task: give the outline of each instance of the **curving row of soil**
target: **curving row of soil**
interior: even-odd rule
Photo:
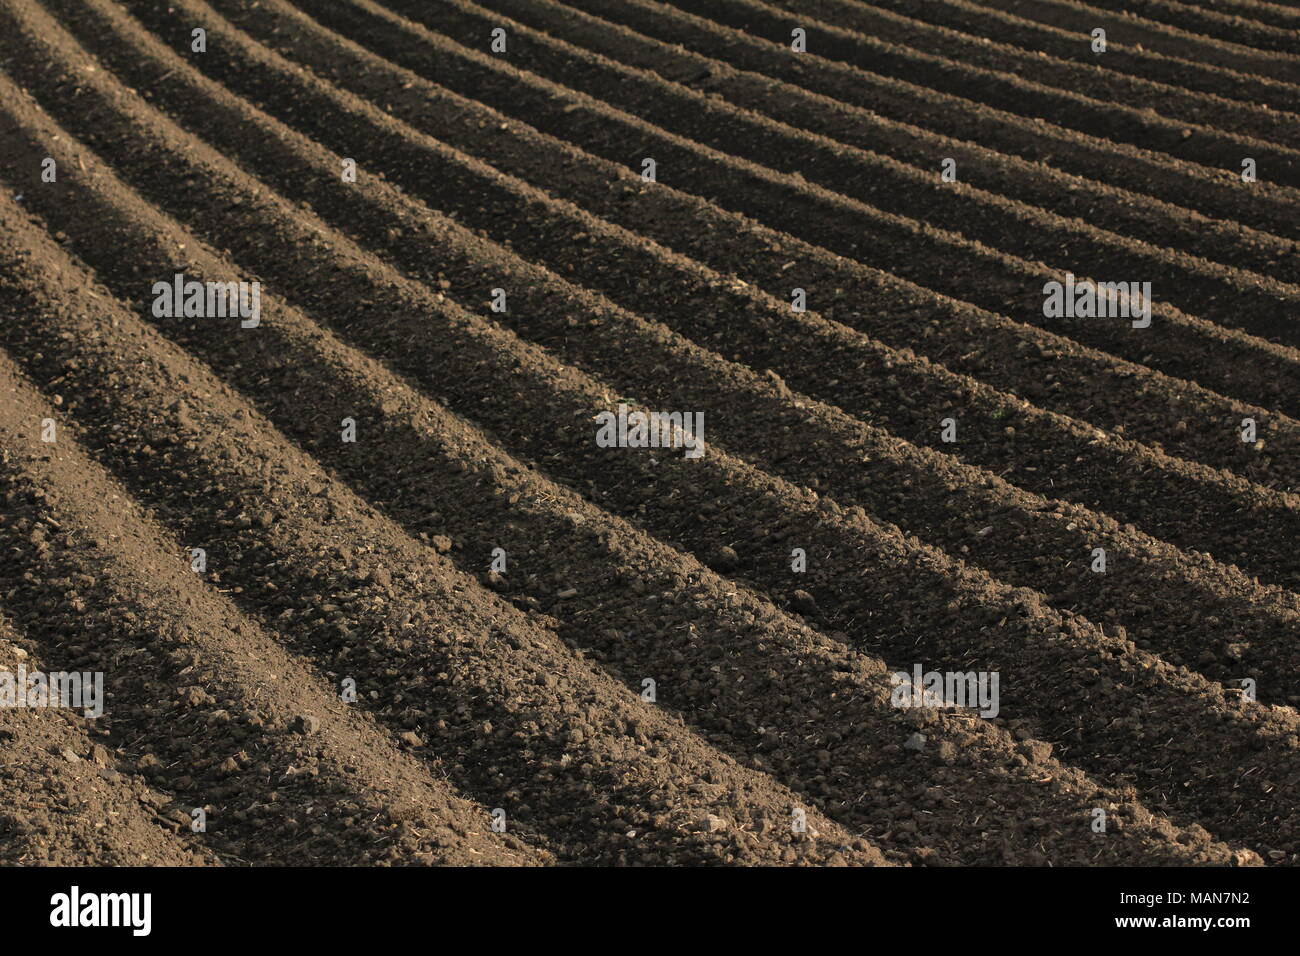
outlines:
[[[1,528],[7,559],[3,575],[6,603],[45,666],[62,671],[103,672],[106,711],[92,723],[100,752],[90,754],[109,781],[140,788],[139,777],[156,787],[139,798],[164,812],[158,824],[179,832],[178,816],[189,822],[194,807],[208,811],[207,830],[192,852],[230,862],[373,862],[518,863],[544,860],[515,841],[484,835],[486,811],[474,810],[367,723],[356,720],[324,683],[219,591],[190,572],[184,550],[64,432],[51,444],[38,439],[48,419],[61,429],[64,395],[40,396],[6,357],[3,361],[6,520]],[[33,282],[66,283],[82,277],[70,263],[62,265],[47,239],[24,244],[27,255],[48,250],[45,265],[27,264]],[[7,304],[27,304],[27,316],[66,305],[55,300],[18,303],[20,273],[9,272],[3,292]],[[32,227],[10,212],[6,216],[6,262]],[[49,779],[13,776],[13,784],[68,785],[62,773]],[[109,817],[99,819],[115,841],[121,838]],[[40,825],[40,818],[23,813],[24,826]]]
[[[790,409],[787,390],[672,337],[538,269],[451,227],[444,242],[391,244],[391,254],[412,264],[437,259],[448,277],[449,295],[468,307],[479,306],[475,289],[462,296],[462,281],[486,270],[509,278],[509,288],[521,290],[510,325],[516,332],[563,353],[567,361],[601,376],[622,393],[660,404],[690,407],[704,400],[726,415],[714,422],[728,448],[743,448],[747,459],[796,483],[810,479],[837,500],[917,531],[1013,583],[1036,587],[1062,605],[1132,629],[1141,642],[1224,681],[1248,673],[1271,674],[1287,668],[1293,650],[1286,636],[1296,609],[1291,595],[1264,589],[1209,562],[1192,561],[1169,546],[1121,530],[1105,517],[1080,509],[1066,509],[911,447],[822,405]],[[1041,539],[1041,551],[1083,556],[1100,542],[1122,559],[1123,574],[1115,576],[1081,574],[1079,559],[1025,566],[1004,544],[1018,538]],[[366,208],[364,218],[380,223],[392,216],[394,226],[377,232],[408,236],[429,213],[407,220],[397,200]],[[322,174],[292,154],[280,154],[265,168],[282,173],[286,186]],[[637,355],[658,351],[679,371],[670,384],[637,373]],[[1260,636],[1246,649],[1236,646],[1244,637],[1216,642],[1215,623],[1200,620],[1209,611]],[[575,309],[590,311],[615,337],[574,337],[570,317]],[[791,461],[789,440],[772,440],[772,425],[788,420],[778,431],[799,433],[808,439],[801,459]],[[205,199],[188,195],[182,176],[158,193],[191,209]],[[249,263],[258,270],[285,268],[294,242]],[[244,189],[232,227],[261,215],[253,193]],[[1094,438],[1081,430],[1062,439],[1062,474],[1073,459],[1063,453]],[[996,533],[976,536],[981,527],[967,515],[998,515]],[[1290,689],[1265,678],[1260,693],[1270,700]],[[327,286],[312,293],[322,307],[343,290]],[[203,219],[216,219],[231,200],[221,193]],[[258,139],[280,143],[282,130],[269,129]],[[179,109],[178,115],[215,115],[210,105],[204,111]],[[1203,486],[1198,497],[1214,499]]]
[[[1179,10],[1176,19],[1165,9],[1146,3],[1140,12],[1120,12],[1112,0],[1100,5],[1067,0],[980,0],[981,5],[1089,36],[1099,23],[1109,23],[1108,39],[1127,46],[1212,64],[1244,73],[1279,79],[1292,83],[1297,82],[1294,34],[1289,35],[1289,52],[1261,48],[1252,44],[1249,18],[1244,18],[1227,31],[1216,27],[1219,36],[1207,35],[1188,22],[1186,9]],[[1288,39],[1284,30],[1280,45],[1276,43],[1277,30],[1256,30],[1252,33],[1286,49]],[[1231,40],[1222,39],[1223,32],[1230,32]]]
[[[40,707],[0,709],[0,860],[18,864],[75,866],[93,858],[107,865],[211,865],[218,862],[211,850],[192,841],[190,808],[172,806],[172,799],[147,785],[121,753],[102,742],[101,731],[83,711]],[[34,642],[24,638],[8,618],[0,616],[0,670],[13,676],[64,670],[50,667],[36,655]]]
[[[914,126],[818,87],[864,71],[812,56],[791,74],[758,24],[779,14],[766,4],[451,3],[182,0],[0,2],[0,304],[23,319],[0,328],[0,464],[3,636],[38,659],[107,674],[107,717],[20,714],[19,809],[0,823],[0,861],[441,864],[1250,864],[1293,862],[1300,840],[1290,809],[1300,778],[1297,527],[1293,229],[1280,228],[1291,189],[1262,183],[1247,221],[1196,225],[1201,196],[1106,184],[1103,155],[1190,178],[1222,143],[1288,151],[1261,105],[1223,125],[1220,94],[1175,89],[1134,131],[1201,117],[1200,160],[1123,145],[1120,125],[1075,169],[1042,170],[1021,149],[1027,132],[1089,142],[1081,133],[1009,117],[964,151],[981,183],[939,184],[953,84],[989,77],[989,102],[1034,88],[1045,111],[1090,102],[1103,126],[1127,116],[1120,90],[1160,91],[1051,64],[1012,83],[956,34],[923,55],[879,27],[915,30],[886,10],[821,1],[787,5],[832,20],[826,35],[888,56],[871,69],[902,101],[922,87],[935,119]],[[1126,269],[1169,285],[1149,330],[1043,326],[1037,289],[1072,264],[1080,273]],[[599,447],[593,416],[618,404],[704,411],[706,454]],[[263,282],[260,323],[155,316],[152,283],[174,275]],[[999,714],[897,707],[889,672],[916,667],[1000,674]],[[1072,184],[1098,185],[1096,222],[1080,223]],[[485,53],[495,23],[509,26],[510,54]],[[1241,418],[1258,418],[1261,441],[1246,446],[1236,434]],[[660,184],[636,174],[645,155],[659,159]],[[718,45],[668,46],[677,29]],[[99,815],[124,819],[96,846]],[[809,311],[790,311],[792,288],[808,291]],[[1088,570],[1095,547],[1107,549],[1106,574]],[[188,50],[199,22],[209,49]]]
[[[291,386],[286,382],[266,391],[253,385],[258,393],[279,396],[315,396],[333,384],[348,379],[336,369],[323,371],[313,379],[309,372],[322,364],[322,359],[304,353],[304,345],[293,339],[279,342],[268,354],[274,356],[269,365],[265,347],[249,338],[235,337],[238,342],[245,343],[236,355],[222,356],[226,360],[214,362],[216,368],[244,368],[252,363],[245,376],[241,374],[241,384],[264,382],[268,371],[271,376],[283,376],[282,368],[287,359],[287,367],[294,370],[295,380]],[[626,631],[644,629],[646,609],[635,605],[613,608],[601,607],[599,617],[593,617],[593,610],[585,605],[582,598],[568,600],[550,610],[551,615],[560,615],[562,610],[572,609],[589,629],[600,625],[616,625]],[[993,849],[982,844],[972,847],[942,847],[942,859],[989,859],[988,854],[994,852],[993,861],[1018,858],[1013,855],[1037,852],[1027,848],[1017,849],[1020,839],[1005,837],[998,828],[990,827],[989,843]],[[433,456],[438,447],[427,448],[431,440],[425,436],[418,437],[420,444],[410,448],[415,440],[407,429],[390,438],[382,435],[375,439],[367,438],[367,443],[377,440],[381,442],[379,453],[385,460],[399,460],[403,446],[410,449],[406,454],[413,454],[416,461],[424,460],[424,455]],[[374,476],[367,479],[366,490],[386,503],[389,509],[401,508],[402,513],[427,525],[423,510],[423,497],[408,502],[399,497],[394,501],[394,493],[383,483],[376,486]],[[791,658],[783,662],[769,653],[758,658],[768,673],[801,673],[806,680],[814,662],[809,660],[810,650],[806,637],[801,641],[800,658]],[[801,714],[797,709],[792,715],[789,711],[791,696],[784,695],[773,703],[777,709],[761,712],[761,719],[752,720],[750,727],[767,727],[763,734],[764,739],[780,739],[776,728]],[[592,567],[610,563],[610,556],[597,551],[594,556],[588,549],[581,549],[567,562],[561,564],[559,570],[571,569],[564,578],[571,581],[582,575],[590,577]],[[701,654],[700,666],[712,659],[705,649],[695,649],[686,661],[682,661],[680,650],[673,650],[669,656],[664,657],[665,650],[660,648],[652,667],[644,665],[641,670],[630,670],[630,676],[662,673],[665,667],[671,669],[674,658],[683,664]],[[374,412],[374,420],[380,421],[387,417],[402,417],[400,410],[394,406],[392,394],[394,387],[386,386],[379,389],[377,398],[374,388],[369,389],[368,403]],[[291,399],[279,401],[280,420],[289,425],[298,422],[298,428],[309,415],[301,403],[308,402],[307,409],[318,403],[318,399],[301,399],[296,401]],[[859,764],[867,760],[870,752],[861,750],[861,744],[856,743],[835,748],[836,760]],[[550,522],[566,529],[571,525],[582,524],[587,520],[573,516],[572,505],[564,505],[550,515]],[[301,436],[299,440],[310,441],[314,451],[319,449],[319,453],[333,452],[334,436],[332,429],[328,435]],[[112,210],[106,209],[84,221],[100,224],[96,227],[113,231],[117,229]],[[460,472],[466,469],[462,459],[456,459],[446,465],[447,473],[438,476],[443,486],[448,482],[455,482]],[[454,513],[459,515],[465,509],[476,510],[482,508],[483,504],[472,503],[485,497],[470,491],[464,503],[457,506]],[[201,352],[203,348],[212,348],[215,341],[230,341],[218,332],[216,336],[207,335],[208,342],[186,341],[191,349]],[[907,773],[905,767],[892,770],[889,776],[898,777],[904,793],[910,793],[920,784],[906,783]],[[881,714],[868,711],[854,721],[855,726],[863,727],[881,723]],[[873,815],[877,820],[881,814],[897,814],[900,810],[897,805],[882,800],[880,807],[873,807]],[[682,693],[678,683],[665,684],[663,699],[676,702]],[[891,713],[884,703],[888,695],[879,687],[874,693],[874,710]],[[360,401],[361,396],[353,391],[344,392],[348,407],[356,411],[366,408]],[[887,825],[880,828],[889,833],[900,830],[904,834],[918,829],[914,822],[909,829],[901,827],[896,820],[887,818]],[[495,523],[485,524],[467,519],[453,529],[458,532],[463,528],[470,532],[476,527],[498,527]],[[856,709],[851,700],[842,700],[835,710],[836,720]],[[367,462],[359,460],[349,473],[360,476],[374,475]],[[651,648],[657,645],[676,629],[665,625],[659,633],[646,636],[652,639]],[[1058,839],[1081,840],[1085,845],[1089,842],[1083,832],[1077,829],[1072,833],[1067,830],[1059,835]],[[1021,748],[1012,739],[1001,737],[1005,755],[1016,755]],[[1080,821],[1086,817],[1081,808],[1067,814],[1057,811],[1057,819]],[[843,658],[844,651],[840,648],[824,666],[828,674],[840,669],[834,662],[835,658]],[[957,738],[964,741],[959,750],[947,748],[952,754],[970,752],[972,745],[968,734]],[[929,824],[921,830],[927,838],[926,850],[933,853],[935,840],[930,837],[935,827]],[[478,542],[468,542],[466,550],[477,553],[486,561],[486,542],[480,547]],[[805,725],[815,719],[824,720],[829,716],[813,710],[802,719]],[[891,733],[898,741],[904,741],[909,733],[905,725]],[[663,580],[661,587],[671,587],[672,577],[664,578],[666,571],[658,571],[655,576]],[[267,329],[274,328],[278,331],[286,326],[282,318],[273,323],[268,321]],[[90,204],[81,196],[72,205],[84,211]],[[892,747],[895,760],[908,755],[895,743]],[[496,508],[503,507],[504,490],[496,495],[488,496],[488,500],[501,502]],[[737,649],[733,667],[747,662],[746,657]],[[692,716],[709,717],[709,707],[691,711]],[[702,591],[693,595],[698,609],[706,597]],[[549,603],[553,602],[552,591],[542,584],[543,594]],[[827,743],[833,745],[832,738],[838,734],[832,727],[826,731]],[[470,490],[482,483],[482,478],[475,475],[469,485]],[[777,636],[768,630],[764,637],[764,643],[775,641]],[[646,582],[641,578],[641,582],[632,595],[646,591]],[[545,495],[538,495],[544,502],[558,492],[551,488]],[[998,819],[1020,820],[1020,814],[1005,816],[1000,814]],[[848,795],[840,791],[840,803],[849,804]],[[959,771],[967,775],[973,773],[968,763]],[[809,754],[820,765],[824,758],[819,754]],[[619,562],[610,569],[615,576],[623,562]],[[1038,843],[1044,837],[1040,833],[1034,835],[1033,840]],[[532,537],[525,537],[521,540],[538,540],[539,536],[535,532]],[[827,655],[826,645],[823,641],[823,648],[818,652],[822,656]],[[423,466],[423,477],[428,478],[428,464]],[[742,709],[738,705],[734,710],[728,707],[728,712],[733,714]],[[1047,759],[1046,754],[1039,753],[1039,763]],[[910,815],[914,812],[903,805],[902,811]],[[477,460],[479,456],[473,455],[463,459],[471,461]],[[932,735],[937,734],[942,726],[928,732]],[[1080,861],[1091,859],[1090,855],[1079,857]],[[709,695],[716,697],[716,690],[709,689]],[[785,761],[791,759],[781,754],[778,759]],[[85,165],[93,170],[93,159]],[[508,553],[516,554],[515,548],[507,548]],[[728,727],[735,716],[726,718]],[[933,791],[936,784],[932,783],[926,789]],[[693,680],[686,684],[688,688],[697,683]],[[1058,850],[1053,857],[1064,858]],[[527,529],[521,529],[517,534],[527,534]],[[511,535],[507,543],[512,543],[516,535]],[[754,686],[752,678],[745,689]],[[1087,853],[1095,853],[1096,849],[1089,847]],[[942,750],[947,741],[941,741],[939,745]],[[865,739],[880,739],[876,734]],[[543,532],[540,537],[543,541],[548,536]],[[1003,775],[1006,771],[999,771],[994,777]],[[481,567],[480,561],[473,561],[475,566]],[[591,642],[589,637],[584,639],[584,643]],[[458,533],[452,540],[460,540]],[[526,607],[531,602],[521,601]],[[508,466],[504,466],[499,470],[504,472]],[[502,475],[497,482],[504,483]],[[361,420],[370,421],[369,415]],[[589,505],[584,511],[592,512]],[[76,227],[70,220],[67,225]],[[857,811],[854,816],[859,816],[862,811]],[[697,626],[704,626],[704,622],[699,622]],[[602,626],[599,633],[606,632]],[[518,472],[518,466],[514,466],[514,471]],[[714,722],[709,729],[718,725]],[[741,699],[748,699],[747,693]],[[530,560],[524,568],[531,565]]]
[[[794,286],[811,289],[811,305],[899,345],[916,348],[949,365],[970,367],[985,376],[997,375],[1007,362],[1031,363],[1032,372],[1020,367],[1001,380],[1020,391],[1044,376],[1039,351],[1048,350],[1050,360],[1107,376],[1107,390],[1129,390],[1134,375],[1143,395],[1150,390],[1150,369],[1101,356],[1050,334],[1041,336],[1029,327],[992,318],[974,308],[962,308],[948,321],[917,322],[919,310],[951,310],[949,303],[931,292],[775,231],[754,228],[752,222],[674,189],[609,189],[611,176],[631,185],[640,181],[626,164],[593,161],[590,154],[564,153],[490,114],[466,115],[474,106],[462,98],[439,110],[428,86],[417,89],[409,73],[387,83],[386,106],[413,111],[405,114],[418,124],[437,122],[440,134],[478,150],[490,150],[495,165],[530,163],[513,167],[553,191],[561,190],[600,217],[625,224],[728,273],[736,272],[787,302]],[[1159,337],[1161,364],[1173,371],[1199,372],[1199,379],[1225,379],[1228,389],[1262,406],[1290,408],[1295,396],[1296,353],[1192,320],[1174,328],[1151,328],[1123,336],[1078,323],[1072,334],[1101,335],[1151,362],[1156,358],[1144,352]],[[1115,411],[1099,408],[1091,395],[1077,406],[1099,414],[1142,415],[1149,402],[1134,398],[1117,401]],[[1150,434],[1171,445],[1193,438],[1165,414]],[[1234,450],[1239,463],[1252,458],[1218,432],[1200,444],[1217,447],[1220,461]],[[352,63],[338,73],[340,83],[365,82],[367,72]],[[747,208],[784,223],[786,203]],[[532,111],[575,115],[581,110],[544,105],[540,98]],[[1182,402],[1199,391],[1186,380],[1175,383]],[[710,227],[694,235],[682,223],[704,221]],[[1189,331],[1206,337],[1205,348],[1189,342]],[[1073,383],[1047,381],[1048,391],[1063,390]],[[273,88],[265,82],[257,87],[257,96],[269,96]],[[404,164],[408,177],[420,173],[409,158]],[[882,256],[894,258],[893,246],[881,242]],[[1069,392],[1049,396],[1052,402],[1070,401]],[[482,74],[473,78],[481,91],[489,88]],[[312,65],[323,72],[330,67],[313,58]],[[1017,286],[1017,298],[1027,299],[1024,286]],[[932,269],[947,258],[931,257]],[[224,77],[235,83],[242,70]],[[453,58],[440,56],[436,62],[445,65]]]

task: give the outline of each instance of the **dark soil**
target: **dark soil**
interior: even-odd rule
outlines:
[[[386,0],[0,0],[0,391],[0,667],[103,672],[105,714],[0,707],[0,864],[1289,865],[1300,855],[1300,555],[1300,124],[1300,60],[1287,10],[1272,4],[1120,3],[692,0]],[[1153,283],[1152,321],[1044,318],[1042,284],[1065,274]],[[618,406],[704,413],[706,453],[598,446],[594,416]],[[193,280],[261,282],[261,321],[155,315],[152,285],[180,271]],[[998,673],[1000,710],[896,707],[890,672],[924,670]],[[1091,54],[1080,13],[1114,20],[1110,53]],[[1241,157],[1257,159],[1259,182],[1240,181]],[[790,52],[792,27],[807,29],[808,53]],[[943,158],[957,159],[958,182],[939,179]]]

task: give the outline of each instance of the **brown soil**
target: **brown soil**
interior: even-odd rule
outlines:
[[[16,864],[1287,865],[1300,856],[1300,554],[1300,115],[1300,63],[1291,11],[1270,2],[1066,2],[522,0],[0,0],[0,391],[0,669],[104,672],[105,713],[0,707],[0,862]],[[1152,321],[1044,318],[1042,284],[1065,273],[1153,284]],[[704,412],[706,453],[597,446],[593,416],[622,402],[641,409]],[[179,271],[196,280],[261,282],[261,321],[154,315],[152,285]],[[922,669],[999,674],[1000,712],[894,706],[890,673]],[[1088,51],[1092,22],[1108,25],[1109,52]],[[807,29],[809,53],[790,52],[792,27]],[[1243,156],[1257,159],[1259,182],[1240,182]],[[1258,442],[1239,440],[1241,419],[1257,420]],[[959,182],[940,181],[943,158],[956,158]]]

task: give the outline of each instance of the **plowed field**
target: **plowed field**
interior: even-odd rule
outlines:
[[[564,0],[0,0],[0,829],[0,862],[12,864],[779,865],[1291,865],[1300,855],[1300,12],[1264,0]],[[103,713],[4,697],[5,674],[101,674]],[[1054,315],[1047,290],[1068,277],[1147,291]],[[681,414],[659,447],[600,437],[619,412]],[[214,313],[212,288],[252,290],[254,311]],[[911,683],[930,673],[972,695],[923,700]]]

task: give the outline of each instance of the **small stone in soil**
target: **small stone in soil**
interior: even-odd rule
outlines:
[[[296,732],[305,735],[315,734],[320,729],[320,724],[319,719],[311,715],[300,715],[295,720],[292,729]]]

